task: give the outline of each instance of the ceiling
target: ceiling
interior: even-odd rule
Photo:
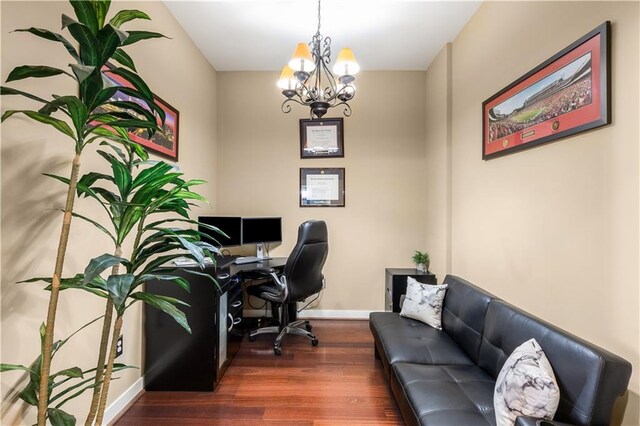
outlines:
[[[453,40],[480,5],[481,1],[419,1],[397,0],[322,0],[321,34],[332,38],[332,60],[341,47],[351,47],[363,70],[425,70],[445,43]],[[204,1],[164,0],[165,4],[217,71],[279,71],[289,59],[297,43],[310,41],[317,28],[317,0],[232,0]]]

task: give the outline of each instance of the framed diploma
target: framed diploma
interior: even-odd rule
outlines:
[[[300,168],[300,207],[345,207],[345,168]]]
[[[327,118],[314,120],[306,119],[300,119],[300,152],[301,158],[315,158],[344,157],[343,118]]]

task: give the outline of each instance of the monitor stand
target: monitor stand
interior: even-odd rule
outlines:
[[[263,243],[258,243],[256,247],[256,257],[260,259],[267,257],[265,255],[264,247]]]

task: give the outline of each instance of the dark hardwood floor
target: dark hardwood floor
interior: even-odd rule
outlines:
[[[260,335],[254,343],[245,338],[240,351],[231,364],[214,393],[147,392],[116,422],[117,426],[136,425],[252,425],[260,424],[293,425],[402,425],[402,419],[384,375],[380,362],[373,356],[373,341],[367,321],[313,320],[314,331],[320,342],[319,347],[313,347],[308,340],[300,336],[287,336],[282,347],[282,356],[276,357],[272,349],[273,335]]]

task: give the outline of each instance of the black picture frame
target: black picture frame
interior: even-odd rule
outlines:
[[[300,168],[299,207],[345,207],[345,168]],[[313,180],[313,188],[311,186]]]
[[[482,159],[486,160],[526,149],[609,124],[611,123],[610,21],[606,21],[482,103]]]
[[[322,119],[300,119],[300,159],[317,158],[340,158],[344,157],[344,125],[343,118],[326,118]]]

